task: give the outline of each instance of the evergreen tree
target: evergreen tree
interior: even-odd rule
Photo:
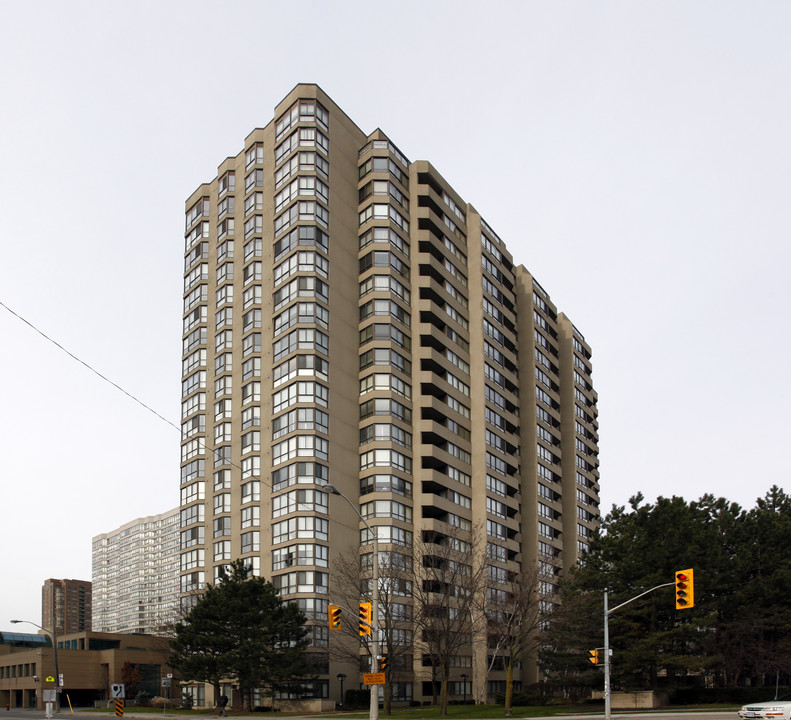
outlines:
[[[220,682],[235,681],[241,692],[245,709],[251,709],[253,689],[268,688],[273,692],[276,686],[305,672],[305,616],[295,605],[282,602],[272,584],[261,577],[250,577],[243,560],[236,560],[230,564],[229,573],[222,568],[217,585],[208,585],[204,593],[175,629],[170,664],[179,671],[184,680],[195,680],[211,683],[215,689],[215,697],[219,696]]]
[[[661,588],[610,614],[613,687],[628,690],[677,687],[705,675],[711,685],[726,686],[787,682],[791,669],[791,557],[785,552],[791,532],[791,498],[775,485],[748,513],[727,500],[708,495],[688,504],[682,497],[660,498],[653,504],[644,504],[640,494],[630,499],[629,508],[616,507],[603,519],[600,532],[593,538],[589,551],[560,586],[561,604],[553,615],[542,659],[549,677],[569,692],[572,684],[600,684],[600,670],[586,662],[588,650],[603,645],[603,591],[608,589],[610,609],[660,584],[672,582],[676,570],[695,568],[695,607],[676,611],[672,587]]]

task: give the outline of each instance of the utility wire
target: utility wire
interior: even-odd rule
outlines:
[[[55,346],[99,377],[166,423],[181,433],[181,428],[169,420],[119,385],[108,378],[86,362],[72,353],[62,345],[52,338],[0,300],[0,305],[13,315]],[[199,440],[205,451],[216,455],[217,451],[209,449],[204,439],[200,436]],[[334,518],[337,523],[354,530],[359,530]],[[231,462],[230,464],[241,471],[241,466]],[[271,488],[271,483],[261,478],[263,482]]]
[[[0,305],[13,315],[31,328],[36,332],[76,361],[81,364],[100,378],[111,385],[163,421],[180,432],[180,428],[148,405],[100,372],[83,360],[75,355],[55,340],[49,336],[25,318],[16,312],[0,300]]]

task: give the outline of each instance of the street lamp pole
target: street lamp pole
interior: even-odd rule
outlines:
[[[461,676],[463,684],[463,701],[466,706],[466,692],[467,694],[466,686],[466,682],[468,677],[468,673],[462,673]]]
[[[60,689],[60,679],[58,659],[58,649],[56,625],[53,621],[53,630],[48,630],[34,622],[30,621],[16,619],[9,621],[14,624],[21,623],[25,623],[33,625],[46,633],[51,635],[53,644],[54,675],[56,688],[55,691],[55,712],[60,713],[60,699],[58,690]]]
[[[371,673],[378,671],[379,639],[378,608],[379,604],[379,558],[378,535],[371,527],[359,511],[356,505],[333,485],[328,484],[322,487],[332,494],[342,497],[352,508],[365,526],[373,540],[373,569],[372,608],[371,624],[372,628],[372,644]],[[378,685],[372,685],[370,693],[370,720],[378,720],[379,714],[379,700]]]
[[[344,680],[347,676],[343,673],[339,673],[336,677],[340,682],[340,710],[343,711],[343,705],[344,697],[343,688]]]

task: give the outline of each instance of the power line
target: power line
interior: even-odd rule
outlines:
[[[181,428],[163,416],[145,403],[116,383],[108,378],[86,362],[74,354],[0,300],[0,305],[13,315],[55,346],[88,369],[96,375],[153,414],[158,418],[181,433]],[[214,449],[210,449],[202,436],[198,439],[205,453],[210,453],[215,457],[218,451]],[[229,461],[230,465],[242,471],[241,466]],[[272,484],[260,477],[259,479],[271,488]],[[337,520],[339,524],[351,529],[356,529]]]
[[[71,352],[32,323],[8,306],[4,302],[0,301],[1,306],[44,338],[76,361],[81,364],[100,378],[124,394],[163,421],[178,431],[180,431],[179,427],[141,400],[110,379],[86,362]]]

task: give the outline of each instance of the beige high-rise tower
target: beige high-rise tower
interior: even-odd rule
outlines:
[[[557,576],[574,563],[598,522],[597,397],[591,383],[591,347],[528,271],[515,264],[503,241],[428,161],[409,161],[379,129],[366,135],[314,84],[297,85],[276,108],[273,121],[248,135],[242,152],[223,161],[214,180],[199,187],[187,201],[184,288],[180,589],[185,597],[215,580],[219,567],[243,557],[254,573],[269,579],[307,614],[316,676],[281,696],[338,699],[337,672],[346,672],[348,689],[361,682],[357,668],[331,655],[327,611],[343,582],[334,571],[336,557],[361,552],[364,576],[371,564],[372,537],[351,506],[322,489],[328,482],[350,499],[377,535],[381,557],[409,554],[417,539],[478,537],[487,578],[486,598],[493,607],[506,596],[505,583],[522,566],[539,567],[547,603]],[[402,701],[431,699],[431,670],[406,614],[400,639],[411,646],[392,678],[393,699]],[[487,675],[472,643],[457,654],[450,690],[453,696],[493,695],[505,686],[496,661]],[[536,680],[535,663],[525,663],[521,684]]]

